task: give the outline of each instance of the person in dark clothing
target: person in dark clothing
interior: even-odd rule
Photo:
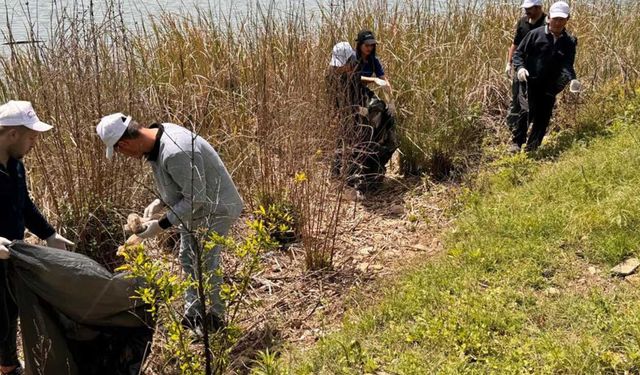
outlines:
[[[358,35],[356,39],[356,56],[355,58],[357,63],[355,71],[360,78],[365,84],[374,83],[379,86],[390,90],[390,84],[387,78],[383,67],[376,53],[377,41],[373,33],[368,30],[363,30]]]
[[[7,280],[7,265],[8,251],[6,246],[15,240],[23,240],[25,227],[42,239],[46,240],[47,246],[62,249],[74,244],[58,234],[46,220],[34,204],[29,195],[26,183],[26,174],[22,159],[32,148],[40,133],[50,130],[51,126],[39,121],[30,103],[23,101],[10,101],[0,107],[0,299],[0,374],[21,374],[22,370],[17,355],[17,320],[18,312],[15,302],[7,289],[12,280]]]
[[[354,78],[355,58],[355,52],[348,42],[340,42],[335,44],[332,50],[332,54],[326,74],[326,84],[328,96],[334,110],[332,116],[338,125],[337,140],[331,170],[331,175],[336,178],[340,176],[342,172],[342,167],[347,156],[345,151],[349,149],[350,132],[354,129],[355,117],[359,101],[357,97],[358,86],[361,82],[356,82]]]
[[[513,42],[508,52],[507,63],[505,70],[506,75],[512,78],[512,99],[507,119],[507,123],[510,129],[514,129],[522,126],[526,126],[528,119],[528,108],[526,101],[523,97],[523,86],[512,73],[513,69],[512,64],[513,55],[521,42],[530,31],[545,25],[546,16],[542,8],[542,0],[525,0],[521,6],[524,10],[525,16],[518,21]],[[515,152],[519,151],[519,147],[513,145],[511,151]]]
[[[513,58],[513,65],[519,81],[526,86],[526,93],[529,110],[528,123],[522,123],[513,129],[513,148],[519,148],[526,143],[526,151],[534,151],[541,145],[551,118],[557,94],[561,92],[570,81],[572,87],[579,86],[574,67],[577,45],[577,39],[566,31],[566,25],[570,16],[570,8],[566,2],[560,1],[553,4],[550,9],[548,26],[536,29],[528,33],[518,47]],[[527,138],[528,125],[532,123],[531,135]]]
[[[366,85],[371,82],[389,90],[382,66],[375,55],[375,38],[371,32],[364,31],[359,34],[357,48],[361,53],[354,53],[347,41],[334,45],[328,75],[329,98],[335,103],[337,122],[339,126],[336,149],[331,170],[333,177],[342,177],[348,185],[361,192],[369,190],[382,180],[386,171],[385,166],[398,146],[395,130],[395,117],[385,102],[381,100]]]

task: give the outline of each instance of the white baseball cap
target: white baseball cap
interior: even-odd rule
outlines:
[[[103,117],[100,121],[96,129],[97,133],[106,146],[106,155],[107,159],[111,159],[113,157],[115,144],[119,141],[126,130],[132,118],[121,113],[115,113]]]
[[[570,8],[568,4],[566,2],[562,1],[558,1],[551,5],[549,12],[549,17],[552,18],[569,18],[570,14]]]
[[[50,125],[40,121],[35,112],[30,102],[26,101],[16,101],[12,100],[0,106],[0,126],[24,126],[32,130],[40,132],[45,132],[54,128]]]
[[[536,6],[543,6],[543,4],[542,0],[524,0],[521,6],[521,8],[530,8]]]
[[[341,67],[345,65],[351,56],[355,56],[355,52],[351,46],[348,42],[341,42],[334,45],[332,51],[332,55],[331,60],[329,65],[333,67]]]

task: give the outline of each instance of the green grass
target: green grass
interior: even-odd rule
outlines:
[[[491,175],[485,178],[480,193],[468,193],[455,229],[449,236],[446,254],[388,288],[378,307],[352,312],[342,331],[325,339],[309,352],[293,354],[292,362],[284,366],[292,373],[350,374],[383,372],[405,374],[448,373],[619,373],[640,371],[640,292],[637,285],[610,276],[609,268],[639,251],[640,197],[640,137],[637,133],[637,105],[629,105],[627,111],[614,123],[608,136],[591,141],[588,146],[578,143],[555,162],[537,161],[521,156],[500,160]],[[595,267],[597,272],[592,276],[589,267]]]

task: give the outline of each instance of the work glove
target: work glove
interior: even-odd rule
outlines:
[[[153,238],[154,237],[161,233],[164,230],[160,227],[159,220],[151,220],[142,224],[145,229],[143,232],[137,234],[138,237],[145,239]]]
[[[0,237],[0,260],[4,260],[9,259],[10,255],[9,251],[7,247],[7,246],[11,244],[11,241],[3,237]]]
[[[368,108],[363,106],[359,106],[358,109],[358,114],[363,117],[367,117],[368,115]]]
[[[512,67],[510,63],[508,61],[506,64],[505,71],[505,75],[509,78],[511,77],[512,71]]]
[[[581,93],[583,88],[581,82],[576,79],[572,79],[574,80],[571,80],[569,85],[569,89],[571,93]]]
[[[57,233],[55,233],[49,237],[45,240],[46,242],[47,247],[49,247],[58,249],[63,250],[67,250],[67,245],[70,246],[75,246],[75,244]]]
[[[520,68],[517,72],[517,77],[520,82],[527,82],[527,77],[529,76],[529,72],[524,68]]]
[[[164,204],[160,199],[156,199],[144,209],[143,219],[151,219],[152,217],[160,212],[164,206]]]
[[[395,104],[396,103],[392,102],[387,105],[387,108],[390,114],[395,117],[396,115],[396,109]]]
[[[388,81],[378,78],[374,78],[374,81],[378,87],[390,92],[391,91],[391,87]]]

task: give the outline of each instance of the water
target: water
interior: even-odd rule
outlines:
[[[284,12],[293,8],[300,9],[304,7],[306,14],[312,14],[318,12],[321,6],[330,6],[334,3],[341,3],[343,0],[184,0],[180,1],[170,0],[93,0],[94,15],[98,21],[109,15],[121,14],[126,23],[136,24],[150,16],[157,15],[163,12],[169,12],[178,16],[196,13],[196,9],[203,10],[221,19],[228,18],[234,19],[242,16],[259,6],[265,9],[270,7],[277,12]],[[4,0],[4,6],[0,7],[0,43],[5,43],[9,41],[9,29],[15,41],[26,41],[31,40],[29,31],[32,26],[38,40],[46,39],[56,18],[62,14],[89,15],[90,0]]]

